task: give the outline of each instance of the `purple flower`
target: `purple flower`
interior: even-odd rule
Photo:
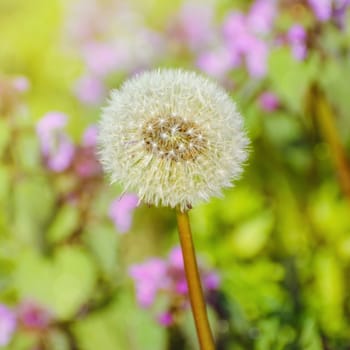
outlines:
[[[181,295],[185,295],[188,293],[188,289],[186,277],[184,268],[184,264],[182,252],[181,248],[178,246],[173,248],[170,252],[168,256],[168,272],[172,279],[175,292]]]
[[[83,135],[81,145],[78,146],[75,153],[74,164],[74,170],[80,177],[85,178],[92,178],[100,175],[102,171],[101,166],[97,159],[96,154],[97,129],[96,125],[90,125],[85,131]]]
[[[293,55],[296,60],[301,61],[305,59],[307,55],[307,48],[305,44],[299,43],[295,43],[297,44],[292,45],[292,51]]]
[[[109,216],[113,221],[117,229],[121,233],[126,233],[130,229],[132,222],[132,215],[135,208],[139,205],[139,201],[138,197],[134,194],[126,193],[116,199],[111,203],[109,211]]]
[[[280,106],[280,102],[278,97],[277,96],[277,95],[272,92],[268,91],[266,91],[259,96],[259,104],[262,110],[263,110],[267,112],[272,112],[276,110]]]
[[[98,104],[102,99],[104,95],[105,91],[104,85],[100,79],[94,76],[89,76],[87,75],[82,77],[77,81],[75,89],[75,93],[78,99],[82,102],[91,105]]]
[[[197,66],[203,71],[209,75],[219,79],[222,79],[226,75],[228,71],[235,67],[239,65],[240,61],[240,57],[234,57],[233,54],[234,52],[230,53],[226,48],[221,48],[221,49],[214,51],[202,53],[199,57],[197,61]]]
[[[172,313],[167,311],[163,313],[158,316],[158,321],[160,325],[167,327],[171,326],[174,322],[174,319]]]
[[[253,29],[255,33],[260,34],[266,34],[270,32],[274,23],[275,18],[277,13],[276,2],[275,0],[256,0],[253,4],[248,15],[248,25]]]
[[[30,87],[30,83],[28,79],[24,76],[18,76],[12,80],[12,84],[16,91],[22,93],[27,91]]]
[[[199,48],[207,46],[208,43],[212,41],[213,33],[213,16],[214,12],[212,6],[197,3],[185,2],[180,11],[178,16],[175,21],[170,27],[170,36],[181,44],[185,43],[191,50],[198,50]]]
[[[183,270],[184,268],[184,264],[182,252],[181,247],[177,246],[170,251],[170,252],[168,256],[168,262],[170,267],[173,268],[180,270]]]
[[[158,316],[158,322],[164,326],[169,326],[174,323],[174,316],[177,312],[185,310],[189,307],[188,293],[188,289],[181,248],[177,246],[170,251],[167,260],[153,258],[142,264],[131,266],[129,273],[135,283],[137,300],[141,307],[149,308],[154,303],[157,295],[161,293],[167,296],[169,301],[167,309]],[[199,262],[199,269],[202,280],[203,288],[206,293],[217,290],[220,284],[220,278],[215,271],[205,269]]]
[[[97,140],[98,130],[96,125],[91,125],[87,127],[83,135],[83,137],[82,144],[87,147],[95,147],[96,145]]]
[[[288,40],[292,43],[300,42],[304,42],[306,39],[306,32],[304,27],[299,24],[295,24],[289,29],[288,34]]]
[[[107,74],[115,69],[118,63],[118,55],[116,51],[112,46],[105,43],[91,42],[85,46],[83,51],[83,55],[88,68],[94,75],[99,76],[103,76]]]
[[[91,178],[101,175],[102,171],[100,164],[97,159],[95,153],[95,149],[90,147],[79,147],[76,152],[74,164],[74,170],[79,177],[86,178]]]
[[[156,295],[160,289],[164,288],[167,282],[167,278],[166,273],[167,268],[166,264],[163,260],[154,258],[142,264],[136,265],[132,265],[129,270],[129,274],[134,280],[136,288],[137,300],[141,307],[147,308],[153,304],[155,299]]]
[[[75,150],[72,142],[64,131],[64,129],[67,123],[67,117],[65,114],[58,112],[49,112],[43,116],[43,117],[37,124],[36,130],[38,135],[42,154],[47,165],[50,169],[56,172],[61,172],[67,169],[70,165],[74,155]]]
[[[18,312],[18,316],[21,323],[26,329],[37,331],[45,330],[50,324],[52,320],[52,316],[50,312],[37,304],[33,302],[27,301],[20,305]]]
[[[318,20],[322,22],[327,21],[331,18],[332,14],[332,0],[308,0],[308,2]]]
[[[246,63],[248,71],[251,77],[256,78],[262,78],[266,75],[267,71],[267,63],[269,51],[266,43],[261,40],[255,38],[250,41],[250,49],[246,53]]]
[[[208,272],[204,277],[203,279],[203,283],[204,289],[208,291],[212,290],[216,290],[219,288],[221,280],[219,275],[215,272]]]
[[[346,23],[347,10],[350,5],[350,0],[335,0],[335,4],[334,11],[333,15],[336,22],[340,28],[344,28],[344,27]]]
[[[307,34],[303,26],[302,26],[298,24],[294,24],[289,30],[287,34],[287,38],[291,46],[293,55],[294,56],[296,60],[304,60],[307,54],[307,48],[306,44]]]
[[[223,35],[229,48],[233,51],[238,51],[236,52],[240,54],[245,52],[247,47],[246,44],[246,39],[250,38],[251,34],[250,33],[247,25],[246,18],[243,13],[237,12],[231,12],[227,17],[223,25]]]
[[[168,258],[168,273],[174,283],[176,292],[182,295],[186,295],[188,291],[186,276],[184,268],[184,264],[182,252],[181,247],[177,246],[170,251]],[[206,291],[218,289],[220,282],[220,278],[216,272],[204,269],[199,260],[199,267],[200,273],[202,278],[203,288]]]
[[[256,9],[252,7],[252,12],[246,16],[239,12],[233,12],[228,15],[223,25],[223,33],[226,44],[231,54],[231,58],[235,58],[234,62],[238,65],[240,61],[240,58],[244,59],[249,73],[252,78],[261,78],[265,76],[267,72],[267,63],[269,51],[269,48],[267,44],[260,36],[263,25],[266,30],[274,18],[271,14],[267,22],[261,20],[260,15],[264,15],[258,11],[260,6],[266,7],[267,5],[260,4],[260,0],[256,5]],[[272,13],[272,9],[268,11]]]
[[[11,340],[12,336],[15,331],[17,322],[16,321],[16,317],[14,312],[6,306],[2,304],[0,304],[0,346],[4,346],[8,345]]]

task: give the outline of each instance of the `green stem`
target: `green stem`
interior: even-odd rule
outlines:
[[[187,281],[189,292],[189,296],[199,342],[201,350],[213,350],[215,349],[213,337],[211,332],[206,310],[200,279],[195,253],[189,220],[188,213],[177,210],[177,222],[183,257]]]

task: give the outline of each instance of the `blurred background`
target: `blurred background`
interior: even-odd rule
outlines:
[[[18,350],[151,350],[198,349],[187,297],[187,289],[178,243],[175,216],[172,210],[138,205],[138,199],[132,192],[121,196],[121,188],[108,184],[95,157],[96,123],[109,91],[137,72],[154,67],[183,67],[209,75],[227,89],[239,106],[252,142],[250,158],[243,177],[222,198],[194,208],[190,215],[210,317],[219,350],[238,349],[275,350],[281,349],[332,350],[350,349],[350,164],[350,17],[349,0],[214,0],[210,1],[102,0],[0,0],[0,348]]]

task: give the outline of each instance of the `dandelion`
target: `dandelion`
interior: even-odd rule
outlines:
[[[128,81],[118,90],[113,90],[108,105],[103,112],[98,139],[100,160],[106,172],[110,175],[111,181],[120,183],[126,192],[134,192],[140,200],[149,204],[167,206],[176,208],[179,234],[188,288],[188,292],[200,345],[202,350],[214,350],[214,342],[209,325],[192,238],[187,210],[198,203],[207,201],[213,196],[220,196],[223,188],[232,186],[232,181],[242,173],[242,163],[246,160],[248,140],[243,129],[243,122],[235,104],[224,90],[215,83],[195,73],[181,70],[165,69],[141,73]]]
[[[120,182],[126,191],[136,193],[140,200],[150,204],[174,207],[180,207],[183,211],[202,201],[207,201],[213,196],[219,196],[223,188],[231,186],[231,180],[237,178],[242,173],[242,164],[247,157],[246,147],[248,142],[242,126],[242,119],[233,101],[218,85],[197,74],[180,70],[158,70],[143,73],[126,82],[120,89],[112,92],[109,104],[104,110],[100,127],[99,143],[100,147],[100,158],[105,170],[110,175],[112,182]]]

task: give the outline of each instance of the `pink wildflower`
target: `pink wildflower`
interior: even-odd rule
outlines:
[[[113,221],[117,229],[121,233],[125,233],[130,230],[132,222],[132,215],[135,208],[139,205],[139,201],[138,197],[134,194],[126,193],[116,199],[111,203],[109,211],[109,216]]]

